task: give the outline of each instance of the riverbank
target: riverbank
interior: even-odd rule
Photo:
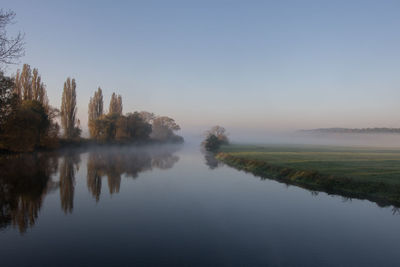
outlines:
[[[230,166],[248,172],[265,179],[273,179],[281,182],[298,186],[311,190],[340,195],[351,198],[367,199],[373,201],[382,206],[391,205],[400,206],[400,149],[356,148],[309,146],[259,146],[232,145],[221,147],[216,158]]]

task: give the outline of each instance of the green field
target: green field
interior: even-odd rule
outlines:
[[[275,146],[253,145],[229,145],[221,148],[217,158],[232,166],[251,172],[262,177],[276,179],[306,187],[334,193],[347,193],[355,197],[379,199],[383,201],[395,202],[400,201],[400,149],[332,147],[325,146]]]

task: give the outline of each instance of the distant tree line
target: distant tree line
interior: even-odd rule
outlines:
[[[302,130],[301,131],[301,132],[318,133],[355,133],[376,134],[400,134],[400,128],[318,128],[320,129]]]

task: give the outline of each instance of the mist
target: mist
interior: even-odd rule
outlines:
[[[400,134],[377,134],[355,133],[311,133],[296,131],[258,131],[243,129],[236,129],[231,132],[228,128],[230,143],[251,144],[293,145],[317,145],[340,146],[352,146],[373,147],[400,148]]]

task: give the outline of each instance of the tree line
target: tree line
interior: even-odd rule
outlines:
[[[62,95],[61,107],[59,109],[50,105],[47,95],[46,87],[37,68],[32,69],[29,64],[25,64],[11,77],[5,75],[4,70],[8,64],[14,64],[24,53],[23,34],[19,33],[13,37],[7,35],[6,26],[12,24],[15,17],[15,12],[0,10],[0,151],[11,151],[16,152],[31,151],[58,147],[61,142],[65,144],[82,142],[81,133],[80,121],[77,116],[77,84],[74,78],[68,77],[64,83]],[[183,138],[175,134],[180,128],[173,119],[165,116],[157,116],[150,112],[136,112],[123,114],[122,95],[112,94],[107,113],[103,108],[103,95],[100,86],[90,100],[89,105],[88,124],[90,139],[97,143],[131,143],[148,141],[163,142],[182,142]]]
[[[104,106],[102,90],[100,86],[90,99],[88,109],[88,125],[89,133],[91,138],[100,142],[111,142],[126,143],[152,140],[162,142],[170,141],[173,142],[182,142],[183,138],[175,134],[176,131],[180,130],[180,126],[173,119],[166,116],[157,116],[153,113],[144,111],[123,114],[122,96],[113,93],[110,100],[108,112],[104,112],[103,107]]]
[[[300,130],[300,132],[309,133],[327,133],[325,134],[333,133],[337,133],[341,134],[352,133],[373,134],[399,134],[400,132],[400,128],[384,128],[386,127],[380,128],[375,128],[377,127],[373,128],[322,128],[307,130]]]
[[[9,77],[0,72],[0,149],[10,151],[31,151],[44,148],[54,148],[58,146],[60,141],[74,142],[82,140],[80,121],[77,116],[77,84],[75,79],[68,77],[64,83],[60,108],[55,108],[49,104],[46,87],[37,68],[32,69],[30,65],[24,64],[22,70],[18,70],[13,77]],[[90,99],[88,107],[88,126],[90,139],[98,143],[132,143],[153,141],[158,142],[182,142],[183,138],[174,133],[181,129],[172,118],[164,116],[157,116],[153,113],[144,111],[123,114],[122,95],[112,94],[107,113],[104,109],[102,90],[100,86]]]

